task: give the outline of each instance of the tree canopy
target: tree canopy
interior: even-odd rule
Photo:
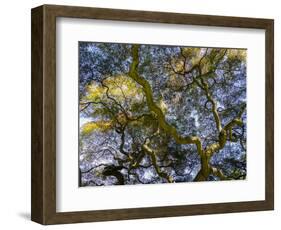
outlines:
[[[79,155],[79,186],[94,186],[122,184],[145,184],[242,179],[246,178],[246,50],[242,49],[218,48],[207,48],[149,45],[79,42],[79,100],[80,122]]]

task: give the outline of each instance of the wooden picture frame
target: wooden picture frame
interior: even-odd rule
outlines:
[[[247,18],[203,15],[136,11],[82,7],[47,5],[32,9],[32,133],[32,156],[31,161],[32,165],[31,192],[32,201],[31,208],[31,220],[43,224],[57,224],[83,222],[165,217],[206,214],[268,210],[274,210],[274,72],[274,21],[270,19]],[[138,22],[181,24],[200,26],[250,28],[261,29],[265,30],[265,48],[266,104],[266,129],[265,189],[265,200],[257,201],[206,204],[186,205],[142,208],[118,209],[94,211],[56,212],[56,21],[56,17],[66,17],[92,19],[115,20]]]

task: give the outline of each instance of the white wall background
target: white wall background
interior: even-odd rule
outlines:
[[[279,42],[281,38],[281,19],[279,1],[273,0],[253,1],[237,0],[233,1],[215,0],[204,1],[200,0],[141,0],[137,1],[123,0],[81,0],[77,1],[57,0],[44,0],[22,1],[10,0],[1,2],[0,11],[0,41],[0,107],[0,152],[1,156],[0,179],[1,183],[0,196],[0,229],[43,229],[44,227],[30,221],[30,106],[30,9],[41,4],[58,4],[143,10],[166,11],[174,12],[240,16],[270,18],[275,18],[275,130],[275,211],[200,216],[154,219],[107,222],[50,226],[49,229],[60,229],[64,228],[71,229],[139,229],[152,228],[171,229],[179,228],[200,229],[205,228],[218,230],[227,228],[228,230],[240,228],[245,229],[252,229],[262,227],[268,229],[276,229],[281,222],[281,201],[280,197],[281,187],[280,175],[281,171],[281,158],[279,154],[281,149],[280,139],[281,135],[281,126],[279,118],[281,114],[281,90],[277,87],[281,85],[281,73],[280,62],[281,48]]]

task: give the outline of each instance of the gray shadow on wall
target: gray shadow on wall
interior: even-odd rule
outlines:
[[[18,216],[26,220],[30,220],[31,218],[31,214],[26,212],[22,212],[18,213]]]

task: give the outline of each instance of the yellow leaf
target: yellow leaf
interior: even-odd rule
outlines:
[[[89,122],[83,125],[81,129],[81,134],[83,135],[87,135],[95,131],[105,132],[111,129],[113,125],[113,123],[112,121],[108,121],[100,120],[102,121]]]

